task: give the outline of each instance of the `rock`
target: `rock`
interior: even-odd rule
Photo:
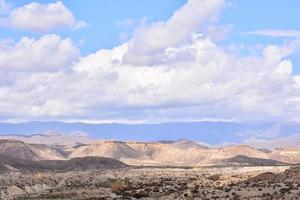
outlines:
[[[13,199],[5,192],[7,191],[1,190],[0,191],[0,199],[3,200],[8,200]]]
[[[24,189],[28,194],[34,194],[37,192],[35,190],[28,186],[25,186]]]
[[[20,188],[14,185],[7,188],[7,193],[11,196],[21,196],[26,194],[26,192]]]
[[[137,191],[137,193],[133,195],[133,197],[138,198],[148,197],[149,194],[145,191],[144,190],[141,190]]]
[[[113,199],[119,198],[118,197],[118,195],[117,195],[113,193],[112,193],[108,195],[110,196],[109,197]]]
[[[61,180],[57,185],[57,187],[61,188],[66,186],[66,181],[65,180]]]
[[[47,185],[45,184],[37,184],[33,186],[32,185],[32,189],[33,189],[39,194],[45,191],[46,190],[52,189]]]

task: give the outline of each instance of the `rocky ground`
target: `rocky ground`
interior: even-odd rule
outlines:
[[[56,173],[48,172],[29,174],[15,173],[4,174],[0,176],[0,199],[6,200],[15,199],[83,199],[101,199],[105,200],[116,199],[161,199],[165,200],[184,199],[268,199],[300,199],[300,168],[294,168],[289,170],[287,166],[265,167],[213,167],[191,168],[152,168],[146,167],[82,172],[74,171],[62,173]]]

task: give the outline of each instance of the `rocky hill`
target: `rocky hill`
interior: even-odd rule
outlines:
[[[57,149],[43,144],[28,144],[24,142],[16,140],[12,140],[8,139],[9,140],[0,140],[0,155],[28,160],[59,160],[67,158]]]
[[[222,161],[222,164],[240,165],[253,166],[278,166],[287,165],[286,163],[275,160],[270,159],[266,159],[260,158],[250,157],[239,155],[231,158],[225,159],[226,160]]]
[[[4,139],[0,140],[0,155],[9,156],[22,159],[35,161],[44,160],[66,160],[75,158],[95,156],[100,157],[106,157],[119,160],[127,164],[134,165],[165,166],[188,166],[215,165],[227,159],[233,158],[236,156],[241,156],[278,161],[286,163],[296,163],[300,162],[300,149],[295,148],[291,149],[276,149],[272,150],[254,148],[248,145],[229,145],[221,147],[208,147],[193,141],[186,140],[151,142],[140,142],[130,141],[126,142],[116,141],[94,141],[90,138],[90,143],[84,143],[89,141],[89,139],[85,140],[81,143],[74,137],[71,142],[65,141],[55,141],[54,137],[63,138],[63,136],[57,135],[50,135],[51,140],[36,140],[39,144],[33,144],[11,139]],[[32,139],[38,137],[40,138],[49,136],[27,136]],[[83,135],[78,137],[86,138]]]
[[[73,148],[69,150],[72,152],[69,157],[76,157],[97,156],[103,156],[112,158],[117,159],[127,158],[136,159],[142,159],[145,157],[144,156],[141,152],[137,151],[124,142],[114,141],[100,141],[88,145],[84,145],[76,146]]]
[[[52,160],[36,161],[17,158],[10,157],[6,156],[0,156],[0,173],[15,172],[45,172],[49,171],[54,172],[82,171],[89,171],[103,169],[117,169],[127,167],[127,165],[117,160],[109,158],[99,157],[90,157],[76,158],[68,160]]]
[[[117,169],[126,167],[127,165],[118,160],[110,158],[100,157],[83,157],[81,158],[75,158],[68,160],[60,160],[54,161],[56,160],[48,161],[39,161],[38,163],[42,165],[45,169],[53,171],[60,171],[64,172],[69,171],[87,171],[103,169]]]
[[[108,141],[95,142],[91,144],[83,145],[69,149],[70,153],[69,157],[71,158],[89,156],[105,156],[120,160],[128,164],[139,165],[141,164],[146,165],[165,165],[188,166],[209,165],[213,165],[227,159],[237,156],[242,156],[256,158],[265,160],[256,161],[259,162],[250,161],[259,165],[263,164],[264,165],[268,163],[277,165],[276,161],[279,161],[283,163],[291,163],[291,164],[300,162],[300,149],[276,149],[272,151],[268,150],[263,150],[254,148],[248,145],[230,145],[216,148],[204,146],[192,141],[184,140],[178,140],[180,141],[144,142],[130,142]]]
[[[273,150],[269,155],[271,159],[279,160],[284,162],[291,163],[300,163],[300,148],[277,148]]]
[[[139,164],[148,165],[162,165],[185,166],[194,166],[211,164],[215,164],[227,158],[231,158],[238,155],[242,155],[261,158],[269,158],[268,154],[246,145],[233,145],[220,148],[209,148],[189,140],[178,140],[180,141],[158,142],[130,142],[108,141],[97,142],[87,145],[82,145],[68,150],[72,152],[69,157],[73,158],[77,157],[94,156],[104,156],[120,160],[128,164],[141,165]]]

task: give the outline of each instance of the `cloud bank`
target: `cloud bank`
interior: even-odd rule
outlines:
[[[293,64],[287,57],[299,49],[300,42],[296,40],[279,45],[273,45],[265,46],[254,53],[245,56],[231,52],[215,43],[212,38],[213,30],[208,22],[213,22],[225,2],[221,0],[190,0],[166,22],[159,22],[137,29],[129,41],[112,49],[102,49],[77,61],[79,54],[77,47],[67,38],[64,39],[54,35],[47,35],[35,40],[26,38],[8,46],[1,47],[0,54],[4,59],[0,59],[1,77],[6,77],[0,80],[0,111],[3,119],[91,119],[116,121],[121,120],[141,120],[147,122],[176,121],[186,121],[206,119],[220,119],[242,121],[266,121],[299,120],[300,102],[300,76],[292,75]]]

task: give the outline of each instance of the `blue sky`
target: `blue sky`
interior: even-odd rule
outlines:
[[[260,36],[246,35],[243,33],[250,31],[256,30],[267,29],[290,30],[290,29],[299,30],[300,28],[300,24],[298,23],[300,15],[298,11],[299,6],[299,2],[292,0],[281,0],[277,1],[267,0],[262,1],[256,0],[247,0],[243,1],[239,0],[234,0],[231,8],[225,10],[221,18],[221,23],[228,24],[233,24],[234,27],[232,32],[228,36],[228,38],[226,38],[226,42],[255,44],[259,43],[268,44],[278,44],[282,43],[285,38],[277,38]],[[300,74],[300,67],[296,67],[300,65],[299,54],[291,56],[292,59],[295,64],[294,73]]]
[[[60,1],[44,0],[37,1],[25,0],[0,0],[0,119],[4,121],[42,120],[85,121],[144,123],[148,122],[217,120],[227,121],[299,121],[300,101],[300,39],[299,8],[300,2],[292,0],[265,1],[253,0],[136,0],[91,0],[87,2],[82,0],[64,0]]]
[[[69,37],[80,43],[81,39],[85,41],[81,48],[82,55],[86,55],[95,51],[101,48],[111,48],[120,44],[119,35],[123,29],[116,24],[131,19],[139,20],[145,17],[149,19],[150,22],[155,21],[167,20],[174,12],[186,3],[186,0],[106,0],[90,0],[88,4],[81,0],[78,1],[66,0],[61,1],[72,11],[77,18],[88,23],[87,27],[77,30],[64,29],[52,31],[65,37]],[[252,36],[243,34],[249,31],[264,29],[300,29],[299,18],[300,18],[299,9],[299,2],[292,0],[281,0],[277,1],[269,0],[262,1],[258,0],[231,0],[220,15],[220,24],[233,25],[232,30],[222,42],[227,43],[246,43],[250,44],[265,43],[281,43],[284,38],[274,38],[258,36]],[[34,33],[30,31],[19,31],[2,28],[0,37],[12,37],[17,40],[24,36],[39,37],[41,33]],[[20,7],[33,2],[30,0],[10,0],[9,3],[14,7]],[[34,1],[45,4],[56,1],[50,0]]]
[[[85,40],[84,45],[81,46],[81,52],[85,55],[93,52],[101,48],[110,48],[115,46],[120,43],[119,39],[120,27],[117,26],[118,23],[125,21],[128,19],[134,19],[139,20],[146,16],[150,21],[164,20],[170,17],[174,11],[184,4],[185,0],[166,0],[162,1],[156,0],[130,0],[126,1],[120,0],[91,0],[87,3],[83,1],[78,1],[67,0],[62,1],[75,15],[79,19],[86,21],[89,25],[82,29],[74,31],[67,29],[63,29],[55,32],[63,36],[71,37],[75,41],[80,42],[80,40]],[[25,35],[33,37],[37,37],[41,34],[32,33],[31,31],[16,31],[7,29],[5,30],[1,30],[1,37],[9,37],[13,36],[16,40]],[[13,6],[18,7],[23,6],[32,2],[31,0],[14,0],[9,1]],[[45,0],[43,1],[35,1],[44,4],[54,2],[56,1]]]

